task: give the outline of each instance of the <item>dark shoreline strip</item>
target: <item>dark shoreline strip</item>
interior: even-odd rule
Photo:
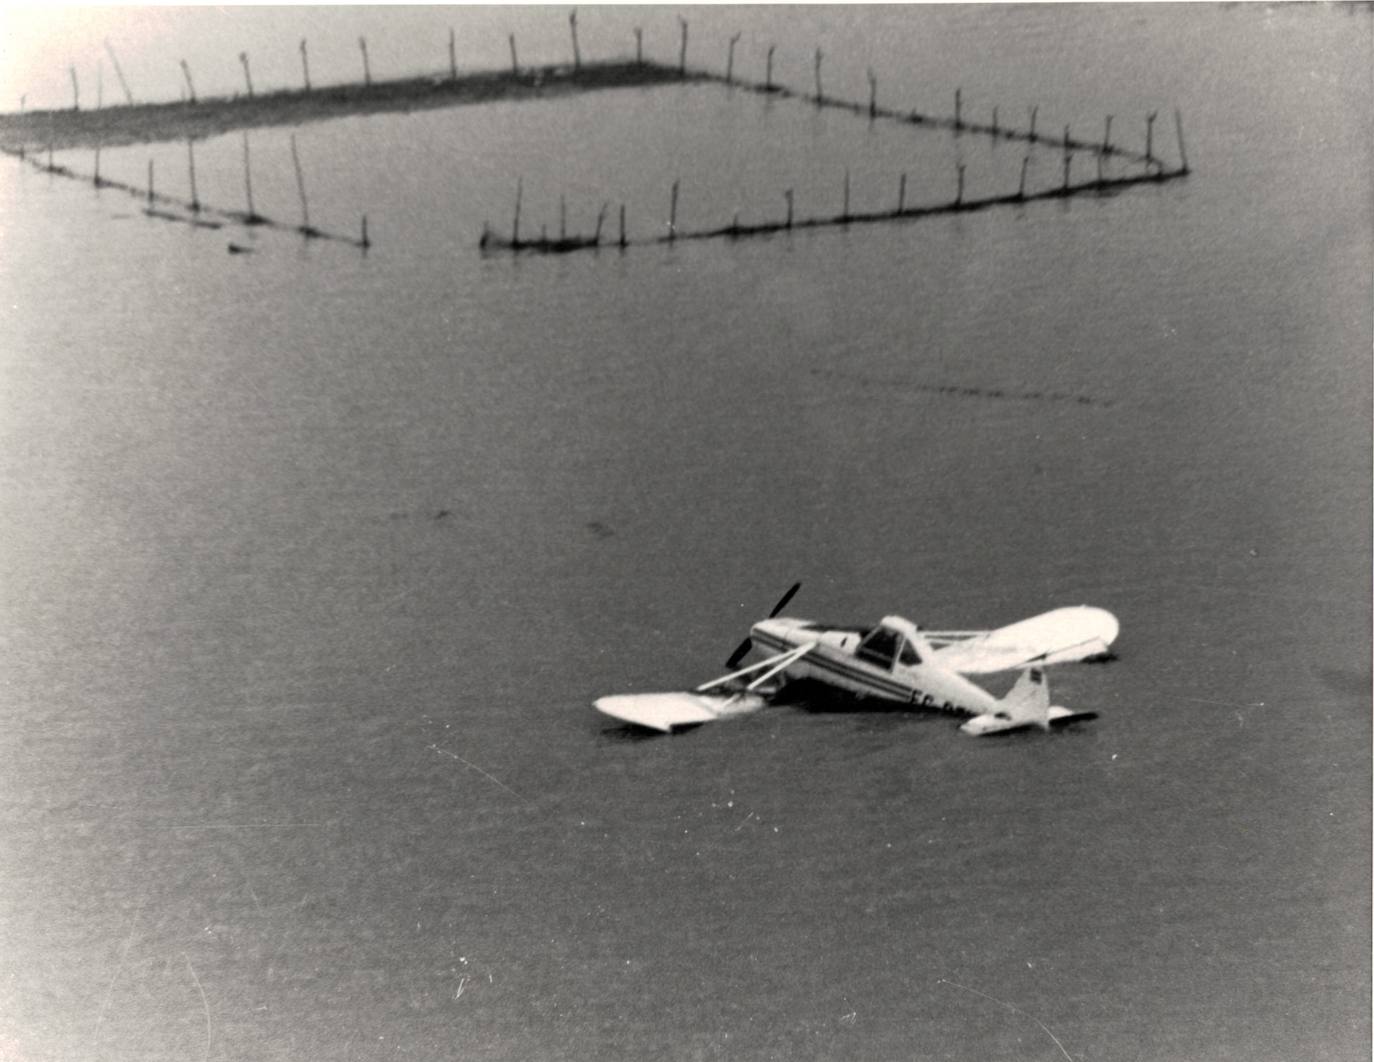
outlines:
[[[342,117],[556,96],[572,92],[710,80],[712,76],[646,62],[616,61],[582,64],[580,68],[558,65],[526,69],[479,72],[453,77],[434,75],[309,89],[290,89],[229,98],[202,98],[195,101],[109,106],[97,109],[34,111],[0,114],[0,148],[28,150],[110,147],[212,137],[236,130],[275,126],[294,126]]]

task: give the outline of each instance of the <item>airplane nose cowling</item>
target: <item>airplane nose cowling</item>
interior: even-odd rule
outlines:
[[[806,622],[801,620],[782,618],[774,618],[756,622],[751,629],[754,636],[779,641],[793,645],[797,640],[795,632]]]

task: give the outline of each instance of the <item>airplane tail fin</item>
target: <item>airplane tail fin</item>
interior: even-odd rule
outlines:
[[[1034,727],[1047,730],[1097,718],[1096,712],[1081,712],[1050,704],[1048,687],[1043,668],[1033,667],[1024,670],[1015,685],[1001,700],[996,710],[975,717],[959,728],[966,733],[976,735],[998,734]]]
[[[1002,708],[1017,723],[1037,725],[1048,731],[1050,725],[1051,711],[1048,686],[1043,668],[1033,667],[1024,670],[1016,683],[1002,700]]]

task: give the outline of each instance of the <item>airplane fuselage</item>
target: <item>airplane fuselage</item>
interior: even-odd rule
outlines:
[[[751,637],[763,652],[780,653],[813,643],[813,648],[785,670],[790,679],[812,679],[860,696],[873,697],[929,709],[977,715],[997,711],[999,700],[972,682],[927,658],[934,655],[924,643],[918,646],[916,636],[900,639],[889,660],[880,653],[865,652],[864,643],[870,632],[824,626],[804,620],[781,617],[759,622],[751,628]]]

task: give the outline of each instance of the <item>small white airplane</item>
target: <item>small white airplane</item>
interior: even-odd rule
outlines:
[[[606,696],[593,702],[599,711],[619,720],[662,732],[759,710],[782,688],[765,686],[771,680],[814,680],[850,694],[973,716],[959,728],[969,735],[987,735],[1034,727],[1045,729],[1096,718],[1096,712],[1079,712],[1051,704],[1043,670],[1046,665],[1108,657],[1120,625],[1106,610],[1085,606],[1061,608],[995,630],[924,632],[900,616],[886,616],[873,628],[840,627],[778,616],[801,586],[797,583],[786,593],[766,619],[753,625],[751,632],[726,662],[731,672],[689,691]],[[1009,670],[1024,671],[1010,691],[1000,700],[963,676]],[[759,662],[734,670],[757,645],[771,654]]]

